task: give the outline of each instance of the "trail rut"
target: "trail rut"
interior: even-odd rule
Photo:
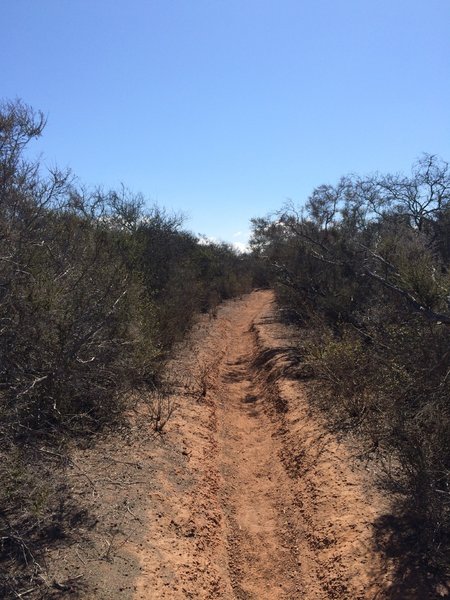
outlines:
[[[252,322],[261,315],[261,306],[257,305],[252,314],[244,312],[239,315],[235,323],[229,345],[230,349],[220,367],[220,376],[217,388],[218,456],[220,472],[222,477],[221,503],[227,524],[228,555],[230,575],[233,589],[237,598],[280,598],[295,597],[301,590],[294,550],[289,543],[289,514],[292,509],[288,478],[279,460],[279,448],[274,436],[275,432],[271,422],[264,409],[264,390],[250,367],[256,351],[255,335],[251,328]]]

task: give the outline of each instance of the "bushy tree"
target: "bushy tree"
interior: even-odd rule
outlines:
[[[336,186],[319,186],[311,195],[302,210],[289,204],[272,218],[254,220],[253,249],[270,267],[269,272],[285,314],[305,328],[301,353],[309,367],[323,384],[321,393],[313,396],[338,427],[356,429],[367,441],[368,454],[375,451],[385,465],[391,483],[402,492],[398,497],[400,515],[414,523],[415,537],[410,549],[418,557],[426,556],[430,565],[442,574],[448,566],[446,559],[450,546],[450,321],[449,204],[450,174],[448,164],[435,156],[425,154],[413,167],[411,176],[378,174],[367,178],[353,176],[342,178]]]

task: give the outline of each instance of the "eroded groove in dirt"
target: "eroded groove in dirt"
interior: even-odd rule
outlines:
[[[264,391],[251,368],[256,348],[255,333],[250,329],[254,319],[258,317],[258,312],[249,320],[249,315],[245,311],[239,317],[234,327],[227,359],[220,366],[220,379],[213,393],[217,395],[218,446],[219,467],[222,476],[221,503],[226,520],[230,577],[236,598],[276,598],[298,597],[301,591],[301,583],[295,557],[297,551],[289,545],[293,532],[288,532],[290,521],[289,516],[293,506],[287,476],[279,461],[279,448],[274,436],[275,431],[266,412]]]

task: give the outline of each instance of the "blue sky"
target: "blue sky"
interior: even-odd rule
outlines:
[[[288,197],[301,204],[317,184],[332,183],[348,172],[408,171],[412,162],[423,152],[435,153],[450,161],[450,0],[0,0],[2,25],[0,99],[20,98],[48,115],[47,129],[33,150],[44,153],[46,163],[70,167],[86,184],[115,187],[122,182],[134,191],[143,193],[148,201],[187,214],[187,229],[229,241],[245,242],[249,219],[279,209]]]

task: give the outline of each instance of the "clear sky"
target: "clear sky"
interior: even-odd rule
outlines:
[[[450,161],[450,0],[0,0],[1,52],[0,99],[20,98],[49,116],[45,134],[34,150],[43,152],[48,163],[71,167],[84,183],[115,187],[121,182],[163,206],[187,214],[187,228],[222,240],[244,242],[249,219],[279,208],[288,197],[299,203],[320,183],[332,183],[348,172],[405,171],[422,152],[435,153]]]

